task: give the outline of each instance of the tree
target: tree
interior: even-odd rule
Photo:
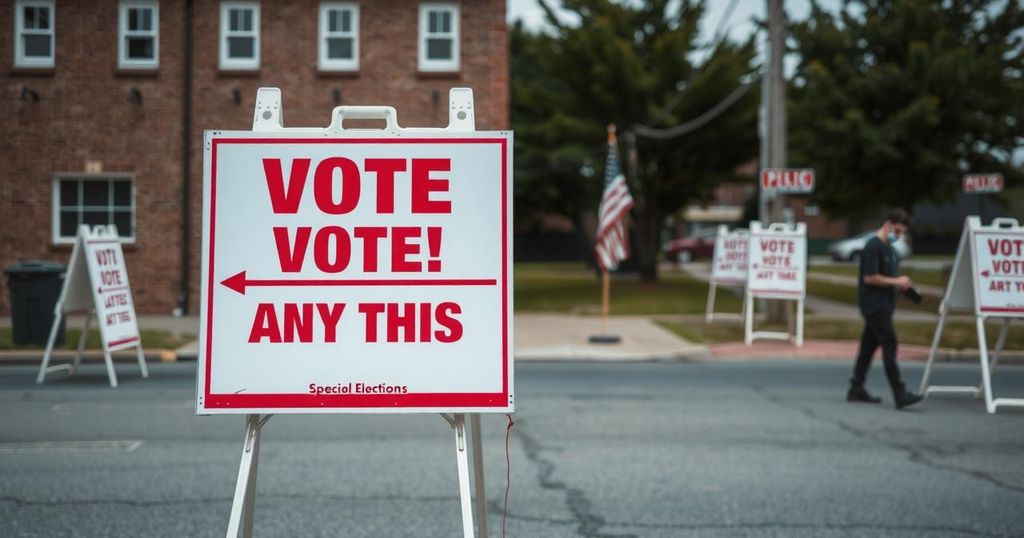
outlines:
[[[752,84],[755,49],[752,40],[740,45],[722,39],[699,66],[693,60],[699,55],[698,28],[704,4],[689,0],[677,3],[666,0],[615,3],[608,0],[564,0],[563,6],[578,22],[563,25],[545,3],[551,31],[531,35],[517,25],[512,31],[512,125],[516,132],[517,213],[540,209],[563,213],[579,224],[583,215],[596,209],[602,185],[607,123],[618,124],[621,141],[633,126],[670,127],[700,116],[745,84]],[[628,164],[624,149],[620,154],[635,203],[633,213],[634,234],[633,255],[643,277],[654,280],[664,218],[690,201],[708,198],[716,184],[733,178],[733,168],[757,155],[756,119],[759,91],[750,91],[695,133],[665,140],[637,137],[637,165],[634,171]],[[594,170],[589,178],[579,170]]]
[[[865,217],[890,204],[911,210],[917,202],[950,200],[960,189],[960,176],[967,172],[1002,172],[1010,185],[1024,180],[1021,169],[1013,167],[1013,154],[1024,141],[1024,12],[1019,1],[959,0],[849,0],[834,14],[814,4],[807,19],[790,27],[800,61],[790,89],[791,163],[815,167],[819,179],[815,197],[832,216]]]

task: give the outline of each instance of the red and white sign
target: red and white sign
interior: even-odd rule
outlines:
[[[739,229],[729,232],[725,225],[719,227],[716,239],[712,267],[712,279],[716,284],[739,285],[745,284],[747,280],[747,251],[749,243],[749,235],[747,230]]]
[[[766,192],[773,193],[793,194],[798,193],[810,193],[814,192],[815,178],[814,170],[810,169],[764,169],[761,173],[761,189]]]
[[[1002,192],[1004,187],[1004,177],[1000,174],[968,174],[963,177],[963,193],[995,193]]]
[[[766,228],[756,221],[751,223],[748,252],[749,271],[747,277],[747,288],[752,297],[799,299],[805,297],[806,263],[806,227],[804,223],[798,223],[794,229],[782,224],[773,224]]]
[[[978,314],[1024,314],[1024,228],[1018,227],[1007,229],[1000,229],[996,227],[980,227],[973,231],[972,249],[974,268],[974,284],[976,292],[977,310]]]
[[[100,328],[104,348],[110,352],[139,345],[140,339],[128,276],[120,241],[117,236],[90,235],[84,236],[84,253],[91,283],[96,315]]]
[[[311,137],[310,133],[207,132],[205,147],[202,295],[197,405],[198,413],[351,412],[506,412],[512,411],[511,132],[433,133],[421,137],[368,134]]]

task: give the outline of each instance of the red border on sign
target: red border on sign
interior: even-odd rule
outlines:
[[[509,406],[508,284],[507,257],[508,243],[507,138],[411,138],[405,139],[379,138],[213,138],[211,146],[211,169],[208,277],[207,288],[207,325],[206,329],[204,409],[259,408],[269,409],[364,408],[505,408]],[[501,221],[502,263],[501,267],[502,319],[502,393],[416,393],[385,395],[321,395],[292,393],[242,394],[212,394],[211,388],[213,317],[213,292],[217,284],[214,274],[217,170],[217,149],[219,144],[276,144],[280,143],[297,144],[499,144],[501,151]]]
[[[979,262],[976,249],[972,249],[971,255],[973,262],[973,273],[972,277],[974,285],[974,294],[978,312],[1005,313],[1024,313],[1024,308],[1005,307],[985,306],[981,305],[981,292],[980,285],[981,283]],[[982,235],[1005,235],[1007,231],[993,230],[973,230],[975,240]],[[981,245],[976,245],[979,249]]]

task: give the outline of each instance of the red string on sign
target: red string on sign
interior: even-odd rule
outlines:
[[[515,423],[514,422],[510,414],[506,414],[508,421],[506,432],[505,446],[506,466],[506,485],[504,499],[504,503],[502,515],[502,538],[505,538],[506,532],[506,524],[510,486],[510,467],[509,446],[509,442],[511,430]]]

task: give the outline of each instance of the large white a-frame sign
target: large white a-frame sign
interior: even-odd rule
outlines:
[[[748,230],[739,228],[730,232],[725,224],[718,227],[711,267],[711,273],[706,310],[705,323],[711,323],[716,316],[714,309],[718,287],[722,286],[742,289],[746,286],[748,265],[747,260],[747,252],[749,245],[749,235]],[[744,303],[739,314],[717,314],[718,319],[737,319],[742,320],[745,307]]]
[[[991,374],[1005,345],[1011,320],[1024,318],[1024,228],[1013,218],[996,218],[990,226],[983,226],[978,216],[971,216],[966,219],[944,298],[939,309],[940,316],[919,391],[924,395],[935,393],[964,393],[984,396],[988,413],[994,413],[999,406],[1024,406],[1024,398],[995,398],[992,391]],[[982,378],[982,386],[941,386],[929,385],[935,357],[947,317],[951,310],[974,310]],[[985,324],[987,318],[1002,318],[1002,325],[990,361]]]
[[[278,88],[259,88],[252,131],[205,131],[204,192],[199,361],[196,395],[196,414],[246,414],[246,427],[227,536],[252,535],[261,430],[274,413],[440,413],[454,430],[463,535],[474,536],[474,511],[480,536],[487,536],[480,414],[513,412],[511,216],[512,133],[476,131],[472,89],[453,88],[449,97],[449,125],[444,128],[401,128],[392,106],[335,106],[328,128],[283,127],[282,96]],[[348,128],[347,120],[385,120],[383,129]],[[475,507],[471,496],[471,467],[476,497]]]
[[[41,385],[50,371],[67,370],[73,375],[79,366],[93,315],[97,318],[109,383],[112,388],[118,384],[110,352],[135,348],[142,377],[147,378],[148,374],[131,293],[127,270],[118,234],[115,225],[89,227],[82,224],[76,237],[63,287],[55,307],[55,315],[36,381]],[[85,313],[85,321],[72,364],[49,365],[55,341],[63,317],[72,313]]]

